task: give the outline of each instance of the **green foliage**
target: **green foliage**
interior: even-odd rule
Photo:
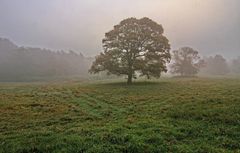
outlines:
[[[143,76],[147,76],[149,79],[151,75],[152,77],[160,78],[161,72],[167,72],[166,64],[170,59],[170,52],[169,54],[170,47],[168,39],[163,35],[163,30],[162,26],[148,18],[137,19],[135,18],[129,18],[120,22],[120,24],[115,26],[113,30],[105,34],[105,38],[103,40],[103,44],[104,52],[97,56],[89,72],[96,73],[102,71],[106,71],[110,74],[121,75],[128,75],[128,83],[131,83],[133,77],[136,78],[136,72]]]
[[[55,153],[62,152],[67,153],[78,152],[97,153],[95,152],[109,153],[128,152],[132,153],[161,152],[225,152],[240,152],[240,99],[239,95],[240,91],[240,79],[183,79],[165,79],[161,81],[143,82],[137,82],[130,87],[124,83],[91,83],[41,84],[0,84],[0,153]]]

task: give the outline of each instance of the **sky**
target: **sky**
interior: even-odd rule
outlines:
[[[113,26],[119,23],[120,21],[129,17],[135,17],[137,18],[148,17],[162,25],[164,29],[164,35],[169,39],[172,50],[185,46],[189,46],[199,51],[201,55],[209,56],[210,55],[221,54],[228,58],[234,58],[240,55],[240,0],[0,0],[0,37],[7,38],[11,40],[19,46],[25,46],[46,48],[56,50],[72,50],[83,53],[86,56],[94,56],[98,54],[102,51],[102,45],[101,43],[105,33],[113,29]]]

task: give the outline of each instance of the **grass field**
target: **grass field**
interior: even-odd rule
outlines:
[[[66,83],[22,84],[5,83],[0,85],[0,153],[46,153],[50,152],[73,153],[89,152],[94,153],[123,152],[127,153],[174,152],[180,152],[184,153],[191,152],[240,152],[240,79],[202,79],[196,78],[190,79],[163,79],[159,81],[145,82],[138,82],[128,87],[125,83],[109,83],[105,82],[87,83],[76,82]]]

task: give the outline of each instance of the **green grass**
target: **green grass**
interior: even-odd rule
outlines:
[[[163,79],[159,81],[145,82],[137,82],[129,86],[124,83],[108,83],[104,82],[92,83],[83,83],[73,82],[69,83],[27,84],[9,84],[5,83],[0,85],[0,152],[5,153],[29,153],[33,152],[38,153],[58,152],[65,153],[79,153],[83,152],[96,153],[100,152],[104,153],[113,152],[111,153],[124,152],[128,153],[169,152],[214,152],[218,153],[223,152],[240,152],[240,79],[201,79],[197,78],[179,79],[174,79]]]

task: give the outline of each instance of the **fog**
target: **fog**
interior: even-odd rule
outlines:
[[[172,50],[184,46],[191,46],[200,52],[200,54],[208,56],[208,55],[221,54],[227,58],[233,58],[240,54],[240,32],[239,28],[240,22],[240,0],[147,0],[69,0],[0,0],[0,37],[8,38],[20,46],[28,46],[46,48],[57,50],[61,49],[81,52],[86,56],[94,56],[101,52],[101,41],[104,36],[104,33],[110,30],[123,19],[130,17],[135,17],[140,18],[146,16],[163,25],[166,35],[170,41]]]

